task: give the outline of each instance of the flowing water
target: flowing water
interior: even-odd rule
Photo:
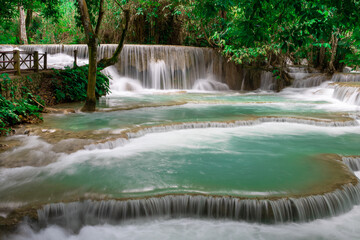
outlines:
[[[26,222],[12,235],[5,239],[242,239],[357,239],[360,234],[360,186],[354,173],[359,175],[360,137],[359,89],[357,83],[346,85],[326,82],[332,78],[305,67],[289,67],[289,75],[295,79],[294,86],[274,94],[274,79],[270,73],[262,72],[259,90],[248,92],[230,91],[222,69],[223,60],[208,49],[196,48],[133,45],[125,47],[119,65],[105,69],[104,73],[112,76],[110,84],[112,93],[98,101],[98,113],[50,114],[44,116],[44,123],[38,127],[44,134],[40,136],[15,136],[8,139],[19,142],[19,146],[0,155],[0,209],[5,217],[7,210],[21,206],[40,204],[44,206],[38,210],[39,223]],[[87,49],[83,46],[42,46],[42,50],[55,54],[53,66],[59,68],[71,64],[73,50],[77,49],[80,57],[86,58]],[[357,81],[357,75],[343,76],[337,73],[331,81],[340,82]],[[115,49],[111,44],[100,47],[101,56],[108,56]],[[241,75],[239,81],[244,83],[246,75]],[[26,49],[39,49],[38,45]],[[60,64],[55,58],[63,60]],[[16,168],[10,168],[16,162]]]

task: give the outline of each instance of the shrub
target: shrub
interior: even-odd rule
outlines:
[[[31,94],[26,87],[22,87],[22,97],[19,99],[15,99],[15,87],[11,86],[11,80],[7,74],[0,75],[1,83],[1,92],[8,91],[10,95],[11,100],[6,99],[1,93],[0,96],[0,135],[9,133],[11,129],[10,127],[22,123],[27,123],[40,120],[41,119],[40,114],[43,109],[43,101],[39,98],[41,97]]]
[[[84,66],[71,68],[66,66],[65,70],[54,70],[57,77],[54,83],[55,89],[54,89],[57,102],[71,102],[82,101],[86,99],[87,84],[88,78],[88,65]],[[98,98],[105,95],[110,92],[109,87],[109,78],[103,74],[98,70],[96,78],[96,97]]]

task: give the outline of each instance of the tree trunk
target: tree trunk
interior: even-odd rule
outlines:
[[[26,31],[26,27],[25,14],[24,7],[20,5],[18,6],[19,14],[19,43],[22,44],[28,44],[27,36]]]
[[[94,39],[90,41],[88,45],[89,59],[88,81],[87,88],[87,96],[85,104],[81,110],[81,111],[86,112],[91,112],[95,111],[96,107],[96,97],[95,92],[96,82],[97,62],[97,47],[98,49],[97,43],[95,39]]]
[[[87,96],[85,104],[81,110],[85,112],[91,112],[95,111],[96,107],[96,97],[95,90],[96,84],[97,62],[98,35],[104,13],[103,6],[104,0],[100,0],[100,5],[96,27],[95,32],[92,26],[89,13],[87,5],[85,0],[77,0],[79,9],[79,12],[86,37],[88,46],[89,58],[88,82],[87,89]]]
[[[307,57],[308,63],[308,67],[313,66],[314,66],[314,48],[312,44],[310,44],[310,52],[308,54],[308,59]]]
[[[331,58],[329,63],[329,67],[328,69],[331,74],[335,72],[336,70],[334,64],[335,59],[338,45],[338,41],[339,41],[338,37],[334,34],[332,36],[332,43],[331,54]]]
[[[324,46],[322,46],[320,47],[319,56],[319,66],[322,68],[320,69],[325,69],[325,56],[326,50]],[[324,40],[321,40],[321,43],[324,44]]]
[[[29,35],[31,35],[29,31],[31,23],[32,23],[33,11],[32,9],[28,9],[26,15],[26,19],[25,24],[26,22],[25,27],[26,25],[27,36],[29,39],[28,38],[29,43],[31,43],[30,40],[31,36]]]
[[[100,0],[100,4],[99,9],[97,22],[95,32],[92,26],[89,13],[87,5],[85,0],[77,0],[82,23],[88,44],[89,60],[88,82],[87,89],[87,96],[85,104],[81,111],[88,112],[95,111],[96,107],[96,93],[95,95],[96,81],[97,67],[98,65],[97,60],[98,40],[98,36],[100,29],[101,24],[104,14],[103,3],[104,5],[104,0]],[[128,25],[130,18],[130,9],[123,10],[125,14],[125,25],[123,29],[122,37],[118,46],[112,58],[100,61],[100,66],[104,67],[109,66],[106,64],[113,63],[112,64],[116,63],[118,56],[122,50],[126,33],[128,29]],[[118,5],[121,7],[121,4]]]

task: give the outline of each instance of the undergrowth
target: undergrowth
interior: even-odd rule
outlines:
[[[82,101],[86,99],[87,93],[88,69],[88,65],[79,67],[75,66],[74,68],[66,67],[65,70],[55,70],[55,74],[58,78],[54,80],[55,93],[57,103],[64,102],[71,102]],[[96,97],[98,98],[105,95],[110,92],[109,85],[109,78],[102,73],[98,69],[96,77],[96,90],[95,88]]]
[[[40,115],[43,109],[43,102],[39,96],[34,95],[25,87],[21,87],[21,98],[15,98],[15,92],[19,89],[11,84],[11,80],[7,74],[0,74],[0,91],[1,89],[0,98],[0,135],[9,134],[11,131],[11,126],[23,123],[28,123],[35,122],[41,120]],[[11,97],[5,99],[5,93]]]

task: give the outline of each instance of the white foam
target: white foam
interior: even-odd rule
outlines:
[[[110,76],[110,86],[111,92],[108,96],[120,96],[124,94],[124,92],[129,91],[140,91],[143,89],[140,82],[138,80],[129,78],[129,77],[120,76],[115,66],[111,66],[102,70],[102,71],[105,75]]]

